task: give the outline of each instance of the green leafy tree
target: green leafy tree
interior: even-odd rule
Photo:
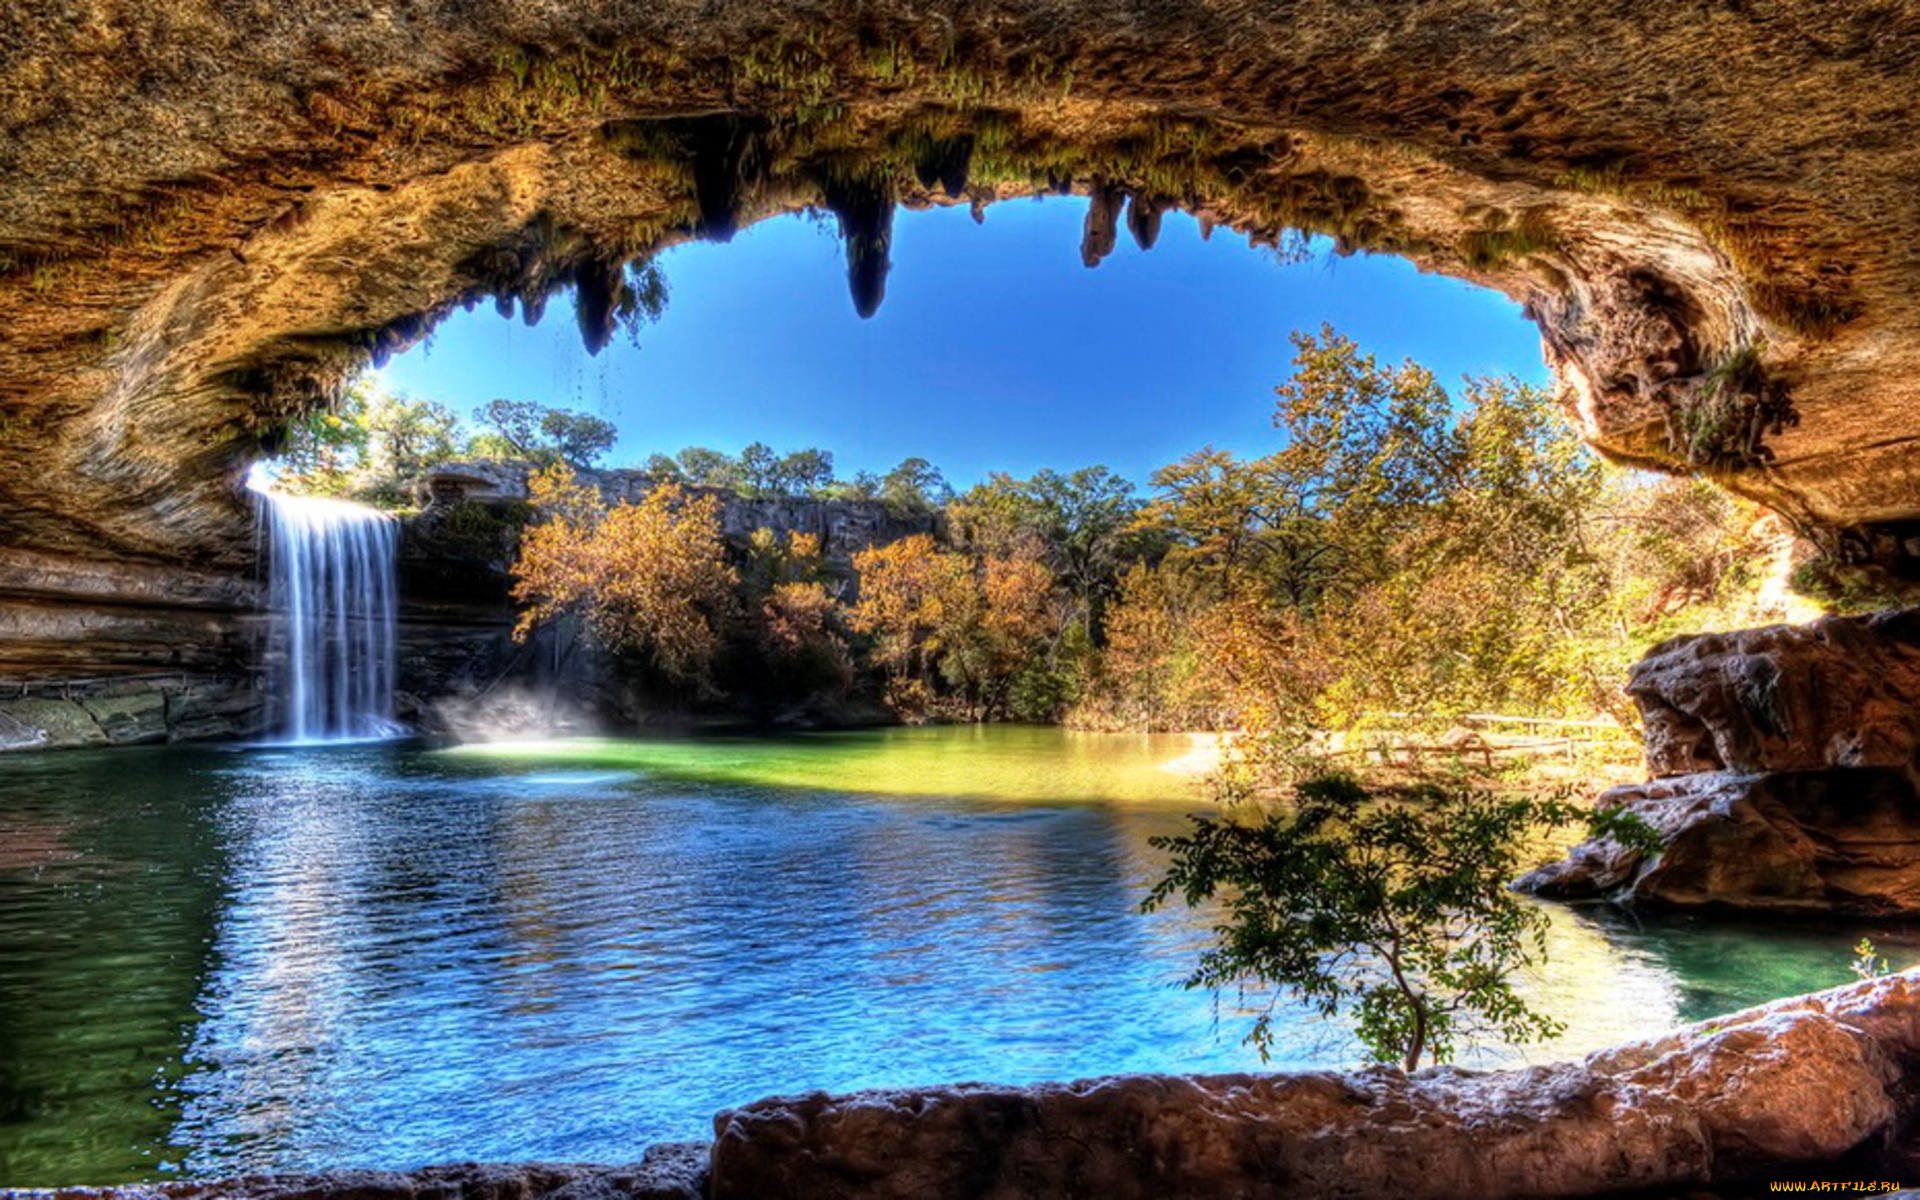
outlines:
[[[764,443],[755,441],[743,449],[738,460],[738,469],[742,488],[749,496],[764,497],[778,496],[785,491],[779,469],[780,458],[771,447]]]
[[[879,480],[878,498],[897,510],[925,512],[940,508],[952,498],[952,490],[941,472],[924,458],[912,457],[901,462]]]
[[[543,417],[550,410],[534,402],[502,399],[493,399],[474,410],[473,417],[491,435],[488,445],[506,450],[504,457],[534,459],[538,456],[542,443],[540,428]]]
[[[479,456],[525,459],[546,466],[561,460],[578,469],[590,469],[617,439],[618,431],[612,423],[589,414],[546,406],[530,401],[495,399],[475,410],[474,417],[485,429],[469,445],[469,451]]]
[[[1371,794],[1350,777],[1329,774],[1300,783],[1286,812],[1249,821],[1227,816],[1193,818],[1193,832],[1152,842],[1171,854],[1171,864],[1144,904],[1151,910],[1177,895],[1193,907],[1218,901],[1222,914],[1214,942],[1186,982],[1188,987],[1275,986],[1325,1017],[1348,1013],[1370,1060],[1414,1068],[1449,1061],[1462,1041],[1492,1035],[1517,1043],[1556,1035],[1561,1023],[1529,1007],[1512,984],[1516,973],[1545,960],[1547,916],[1507,887],[1522,867],[1522,848],[1539,829],[1586,825],[1591,834],[1648,844],[1652,830],[1621,809],[1594,810],[1555,799],[1501,797],[1460,787],[1422,786],[1402,795]],[[1248,1039],[1266,1056],[1276,995],[1257,1018]],[[1230,799],[1245,799],[1230,777],[1223,785]]]
[[[856,502],[868,502],[880,499],[881,483],[880,477],[870,471],[859,470],[850,478],[842,480],[837,479],[821,490],[824,498]]]
[[[834,484],[834,457],[831,452],[816,448],[806,448],[786,454],[781,459],[777,470],[783,492],[795,495],[822,495]]]
[[[563,409],[554,409],[547,412],[541,417],[540,428],[545,444],[557,458],[579,469],[590,469],[618,438],[618,429],[613,423],[592,415]]]
[[[396,507],[409,501],[409,483],[425,470],[455,457],[462,438],[458,416],[439,402],[386,393],[370,377],[353,382],[332,411],[310,417],[293,426],[283,455],[279,486],[288,490],[351,496],[372,503]]]
[[[681,475],[687,483],[695,486],[730,489],[739,489],[743,481],[739,464],[732,456],[710,448],[697,446],[682,449],[676,457]]]
[[[1120,571],[1128,560],[1148,551],[1134,527],[1140,506],[1133,485],[1101,465],[1064,474],[1048,468],[1023,481],[998,472],[953,500],[946,509],[957,540],[981,555],[1038,554],[1074,601],[1083,632],[1091,632],[1101,604],[1116,587]]]

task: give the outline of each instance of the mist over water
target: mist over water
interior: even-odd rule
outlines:
[[[1179,831],[1198,804],[1190,777],[1163,769],[1192,751],[1189,740],[997,727],[905,730],[789,738],[568,743],[448,753],[395,744],[253,751],[137,750],[10,759],[0,829],[0,1185],[38,1185],[329,1167],[402,1167],[459,1159],[635,1160],[651,1142],[709,1138],[714,1111],[773,1093],[979,1080],[1019,1083],[1124,1072],[1258,1070],[1258,1055],[1239,1043],[1262,996],[1215,998],[1177,986],[1208,937],[1206,914],[1137,909],[1163,862],[1147,838]],[[1551,963],[1529,992],[1570,1026],[1561,1042],[1520,1052],[1496,1046],[1466,1066],[1560,1058],[1785,994],[1843,982],[1858,928],[1633,922],[1607,912],[1553,908]],[[1274,1068],[1353,1066],[1359,1057],[1343,1026],[1315,1021],[1282,1002]],[[1916,957],[1909,935],[1874,930],[1897,967]]]

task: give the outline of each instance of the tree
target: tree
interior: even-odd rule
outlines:
[[[859,470],[850,479],[834,481],[822,490],[827,498],[858,502],[868,502],[880,499],[881,479],[871,471]]]
[[[853,663],[841,630],[841,609],[828,582],[831,576],[816,534],[795,532],[779,535],[765,527],[750,534],[740,570],[739,590],[749,638],[777,693],[802,696],[844,689],[850,681]]]
[[[707,668],[721,645],[720,626],[732,611],[737,574],[727,564],[720,528],[720,504],[713,496],[689,498],[678,485],[665,484],[652,489],[639,501],[606,509],[596,492],[579,484],[571,468],[563,463],[536,473],[531,482],[533,508],[543,519],[524,533],[514,570],[513,598],[525,606],[514,633],[522,641],[538,626],[569,616],[578,617],[604,646],[657,669],[669,682],[706,691],[712,687]]]
[[[540,425],[548,409],[534,402],[504,399],[494,399],[474,410],[474,419],[487,429],[508,452],[508,456],[532,460],[537,457],[541,446]]]
[[[495,399],[475,410],[475,419],[487,428],[470,443],[469,451],[480,456],[524,459],[546,466],[562,460],[578,469],[590,469],[618,437],[617,427],[604,419],[571,410],[554,408],[529,401]]]
[[[1400,796],[1370,794],[1350,777],[1330,774],[1298,785],[1288,812],[1251,821],[1195,816],[1192,833],[1151,841],[1171,854],[1170,866],[1144,903],[1151,910],[1178,894],[1192,907],[1218,900],[1224,915],[1187,986],[1217,988],[1248,982],[1277,986],[1326,1017],[1350,1012],[1369,1059],[1414,1070],[1423,1062],[1449,1062],[1461,1040],[1492,1034],[1517,1042],[1554,1036],[1561,1023],[1530,1009],[1512,985],[1515,973],[1544,960],[1547,916],[1512,893],[1507,882],[1520,872],[1522,845],[1539,829],[1585,824],[1593,837],[1610,836],[1644,845],[1658,841],[1646,825],[1620,809],[1588,810],[1557,799],[1504,798],[1459,787],[1422,786]],[[1276,996],[1258,1016],[1248,1038],[1266,1057]],[[1228,782],[1228,800],[1246,799]]]
[[[834,457],[831,452],[816,448],[806,448],[786,454],[780,461],[778,471],[784,493],[798,495],[821,495],[834,483]]]
[[[545,413],[540,422],[540,429],[552,453],[577,469],[590,469],[618,438],[618,429],[613,423],[592,415],[561,409],[554,409]]]
[[[733,457],[711,448],[694,446],[682,449],[676,457],[680,472],[686,483],[695,486],[736,490],[743,482],[739,464]]]
[[[889,544],[863,549],[852,560],[859,579],[859,599],[847,616],[851,629],[875,638],[873,657],[895,680],[915,679],[924,681],[944,648],[943,638],[976,603],[971,574],[965,557],[941,549],[930,535],[916,534]]]
[[[764,498],[782,494],[783,490],[779,470],[779,459],[775,451],[765,443],[755,441],[743,449],[737,461],[741,486],[747,495]]]
[[[408,502],[407,484],[423,472],[454,457],[460,436],[459,417],[439,402],[386,393],[369,377],[353,382],[332,412],[318,414],[296,424],[290,432],[279,485],[290,490],[349,495],[376,504],[395,506]]]
[[[1082,629],[1090,633],[1102,603],[1115,586],[1127,552],[1143,550],[1133,529],[1139,506],[1133,485],[1101,465],[1064,474],[1047,469],[1024,481],[996,472],[946,506],[956,542],[984,555],[1034,554],[1040,557],[1073,597]]]
[[[878,497],[891,507],[901,511],[924,512],[939,508],[952,498],[952,491],[941,472],[924,458],[912,457],[904,460],[881,478]]]

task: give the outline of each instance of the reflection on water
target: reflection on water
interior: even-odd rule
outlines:
[[[1238,1003],[1172,987],[1206,938],[1205,923],[1181,911],[1141,916],[1136,903],[1159,869],[1147,837],[1180,829],[1190,784],[1159,767],[1192,749],[1186,741],[961,728],[750,742],[555,745],[475,755],[376,747],[300,752],[133,752],[8,760],[0,772],[0,1184],[52,1184],[319,1166],[404,1166],[459,1158],[628,1160],[653,1141],[703,1137],[713,1110],[770,1093],[977,1078],[1014,1082],[1141,1070],[1257,1068]],[[1682,921],[1641,928],[1610,912],[1555,909],[1551,968],[1529,988],[1570,1026],[1564,1040],[1527,1058],[1574,1053],[1780,995],[1843,981],[1855,928],[1789,931]],[[1352,1062],[1344,1032],[1284,1011],[1276,1067]],[[1879,933],[1898,965],[1914,958],[1909,938]]]

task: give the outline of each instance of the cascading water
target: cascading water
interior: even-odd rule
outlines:
[[[277,709],[276,739],[294,744],[390,738],[401,732],[391,713],[396,673],[396,592],[397,521],[377,510],[337,499],[276,494],[255,481],[268,534],[270,628],[268,654],[270,692]]]

